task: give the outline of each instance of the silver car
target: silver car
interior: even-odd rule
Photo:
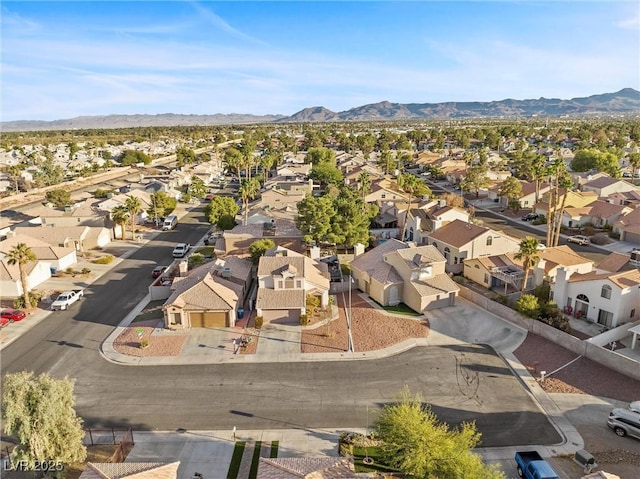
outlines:
[[[581,245],[588,245],[590,242],[589,238],[585,236],[581,235],[574,235],[576,236],[571,236],[567,238],[567,242],[574,243]]]
[[[607,420],[607,424],[619,437],[629,436],[640,439],[640,414],[628,409],[616,408],[611,411]]]

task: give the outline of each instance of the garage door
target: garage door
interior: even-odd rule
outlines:
[[[190,312],[190,318],[191,326],[194,327],[208,328],[219,327],[226,327],[226,312]]]
[[[265,322],[280,324],[299,325],[300,310],[263,310],[263,317]]]

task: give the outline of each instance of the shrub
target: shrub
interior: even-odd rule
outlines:
[[[610,231],[608,234],[609,237],[615,240],[619,240],[620,238],[620,234],[618,232]]]
[[[199,253],[193,253],[188,259],[188,266],[190,269],[198,266],[202,264],[203,264],[205,259],[203,254]]]
[[[536,296],[528,294],[524,294],[517,300],[515,309],[522,314],[532,318],[536,318],[539,314],[540,309],[538,299]]]
[[[69,275],[73,275],[74,273],[74,269],[72,267],[68,267],[67,269],[66,267],[65,273]]]
[[[97,264],[105,264],[103,265],[109,264],[115,260],[115,257],[112,255],[107,255],[95,259],[91,261],[92,263]]]
[[[538,320],[547,324],[555,328],[565,332],[570,333],[571,329],[569,321],[567,317],[565,317],[561,310],[557,306],[549,308],[545,315],[538,317]],[[551,305],[556,305],[553,303],[548,303]]]
[[[611,231],[612,229],[612,225],[607,223],[607,224],[604,225],[602,229],[605,231]]]
[[[598,235],[591,237],[591,239],[590,240],[592,244],[601,245],[605,245],[609,243],[607,236],[603,235]]]
[[[593,226],[589,224],[585,224],[587,225],[584,225],[583,230],[584,235],[589,236],[593,236],[595,232],[595,230]]]
[[[300,325],[305,326],[309,324],[309,320],[307,314],[301,314],[299,319]]]
[[[36,307],[38,304],[42,297],[42,293],[36,292],[29,292],[30,307]],[[13,309],[27,309],[24,302],[24,298],[21,296],[13,300]]]
[[[140,348],[143,349],[149,346],[149,344],[148,340],[144,339],[143,338],[140,342]]]
[[[91,272],[92,271],[88,268],[86,267],[81,270],[81,274],[86,275],[90,274]]]
[[[542,283],[534,289],[533,293],[538,299],[540,304],[545,304],[548,302],[550,294],[550,285],[547,283]]]
[[[498,294],[493,297],[493,300],[501,304],[506,305],[508,302],[508,298],[506,295],[502,294]]]
[[[317,310],[320,304],[320,298],[317,296],[312,294],[308,294],[306,298],[306,308],[309,313],[309,314],[314,315]]]
[[[256,316],[254,320],[256,330],[257,329],[261,329],[263,325],[264,321],[264,320],[263,316]]]

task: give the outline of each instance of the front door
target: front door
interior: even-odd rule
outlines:
[[[599,311],[598,318],[597,322],[607,327],[607,328],[611,328],[613,321],[613,314],[610,312],[600,309]]]

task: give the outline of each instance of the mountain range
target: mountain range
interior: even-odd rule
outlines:
[[[525,118],[538,116],[559,117],[563,116],[578,117],[583,116],[640,115],[640,92],[632,88],[626,88],[617,92],[567,99],[544,98],[519,100],[511,99],[487,102],[410,103],[406,104],[385,101],[361,106],[340,112],[334,112],[322,106],[306,108],[291,116],[279,115],[223,114],[203,115],[186,115],[180,114],[83,116],[69,119],[49,121],[12,121],[0,123],[1,130],[6,132],[19,131],[116,128],[166,126],[196,126],[288,122],[348,122],[456,119],[485,118]]]

